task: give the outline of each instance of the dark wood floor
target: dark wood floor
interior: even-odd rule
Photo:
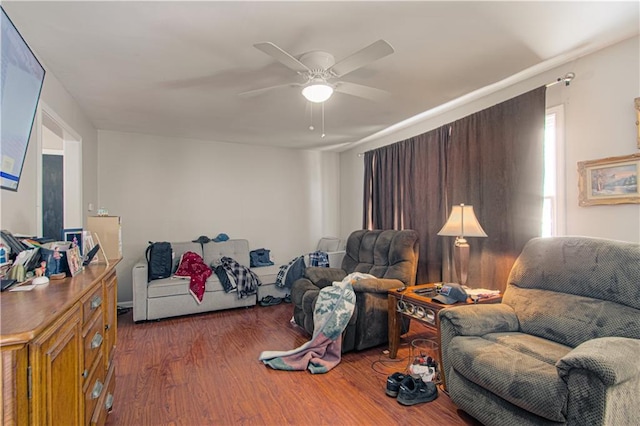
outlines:
[[[431,334],[422,326],[413,323],[410,332],[403,339],[397,362],[383,353],[384,347],[344,354],[341,363],[327,374],[313,375],[306,371],[289,372],[272,370],[257,359],[263,350],[291,350],[305,343],[310,338],[289,322],[293,306],[284,303],[278,306],[245,308],[137,324],[133,324],[131,312],[119,316],[116,361],[116,384],[114,408],[107,421],[107,425],[234,425],[242,424],[271,425],[372,425],[395,424],[451,425],[479,425],[476,421],[457,409],[442,390],[435,401],[410,407],[401,406],[396,400],[385,395],[386,377],[396,371],[406,371],[410,349],[410,340]]]

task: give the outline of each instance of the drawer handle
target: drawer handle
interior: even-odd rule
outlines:
[[[103,384],[98,380],[97,380],[93,388],[91,395],[91,399],[95,399],[99,398],[103,388]]]
[[[106,398],[105,403],[105,407],[107,411],[111,410],[113,406],[113,402],[114,398],[112,394],[110,393],[109,393]]]
[[[111,325],[109,324],[105,324],[105,331],[107,331],[111,329]]]
[[[102,303],[102,298],[99,296],[95,296],[91,301],[91,309],[93,310],[99,307]]]
[[[83,379],[84,378],[87,378],[88,376],[88,371],[89,370],[85,369],[82,374]]]
[[[91,349],[95,349],[99,347],[103,341],[103,339],[102,335],[98,332],[99,333],[96,333],[91,342]]]

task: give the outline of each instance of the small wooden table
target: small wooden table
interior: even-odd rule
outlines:
[[[432,297],[437,296],[435,283],[412,286],[407,288],[403,291],[398,293],[397,289],[388,291],[388,327],[389,357],[394,360],[397,355],[400,340],[402,320],[402,316],[419,321],[429,328],[436,332],[438,346],[440,346],[440,325],[438,316],[438,312],[445,308],[462,306],[477,303],[500,303],[502,299],[501,295],[486,298],[482,298],[475,302],[469,298],[466,303],[458,303],[450,305],[440,303],[432,301]],[[441,347],[438,350],[438,364],[441,365]],[[442,380],[444,385],[444,374],[442,374]]]

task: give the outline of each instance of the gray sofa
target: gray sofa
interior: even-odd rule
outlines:
[[[257,295],[239,299],[237,292],[226,293],[214,272],[206,281],[205,293],[201,304],[197,303],[189,291],[189,278],[170,278],[148,281],[147,261],[143,258],[134,265],[132,273],[133,291],[133,318],[135,322],[190,314],[242,307],[255,306]],[[244,266],[250,266],[249,244],[247,240],[241,239],[232,239],[222,242],[210,242],[203,244],[196,242],[181,242],[171,243],[174,254],[174,271],[182,254],[188,251],[194,252],[202,256],[206,264],[218,263],[219,259],[224,256],[231,257]],[[270,285],[276,282],[279,266],[274,265],[265,267],[251,268],[259,277],[263,285]]]
[[[443,369],[450,397],[457,406],[487,425],[640,425],[640,244],[585,237],[558,237],[554,238],[537,238],[529,241],[512,268],[502,303],[495,305],[474,305],[448,308],[439,312]]]

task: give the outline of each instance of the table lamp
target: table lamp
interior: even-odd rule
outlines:
[[[447,221],[437,235],[442,236],[455,236],[454,253],[454,259],[456,274],[461,285],[465,285],[467,281],[467,277],[469,258],[469,245],[464,237],[488,237],[482,228],[474,214],[473,207],[462,204],[458,206],[453,206],[451,213]]]

